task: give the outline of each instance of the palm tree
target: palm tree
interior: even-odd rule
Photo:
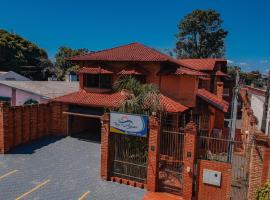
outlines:
[[[123,112],[139,114],[147,114],[160,111],[162,110],[162,107],[160,101],[160,95],[159,91],[155,85],[151,84],[142,84],[137,80],[133,77],[129,76],[124,76],[126,77],[122,77],[115,82],[114,89],[117,91],[123,92],[126,94],[127,98],[123,101],[119,111]]]

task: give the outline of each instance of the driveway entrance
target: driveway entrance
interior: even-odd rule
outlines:
[[[11,200],[17,199],[28,200],[45,200],[49,199],[56,200],[76,200],[83,196],[83,199],[108,200],[141,200],[145,192],[144,190],[120,184],[100,180],[100,144],[70,137],[62,138],[54,138],[42,139],[31,144],[16,148],[8,154],[4,155],[0,155],[0,199]]]
[[[65,112],[68,116],[68,135],[72,136],[73,137],[94,142],[96,142],[100,143],[101,139],[101,123],[100,119],[101,117],[104,113],[104,109],[102,108],[98,108],[86,107],[70,105],[69,110]]]

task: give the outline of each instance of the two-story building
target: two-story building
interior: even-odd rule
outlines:
[[[199,129],[206,134],[211,134],[214,129],[222,130],[224,126],[224,114],[228,109],[228,103],[223,100],[223,84],[219,76],[225,76],[226,69],[222,66],[226,64],[226,60],[218,61],[211,68],[211,74],[214,68],[215,82],[205,84],[204,80],[209,81],[209,73],[205,70],[197,69],[196,60],[190,63],[177,60],[152,48],[139,43],[133,43],[70,58],[68,59],[72,62],[78,64],[82,67],[79,71],[80,90],[76,92],[55,99],[55,101],[61,102],[69,106],[68,115],[68,134],[72,134],[84,132],[89,134],[90,129],[92,134],[94,128],[99,136],[100,130],[100,118],[104,112],[117,109],[125,98],[124,92],[116,92],[112,89],[115,81],[122,76],[132,76],[144,83],[151,83],[157,86],[160,91],[160,102],[162,103],[166,116],[163,120],[165,125],[178,128],[184,128],[185,124],[191,119],[197,123]]]

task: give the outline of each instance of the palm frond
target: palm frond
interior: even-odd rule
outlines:
[[[126,100],[123,101],[121,106],[119,110],[122,112],[134,113],[141,114],[148,112],[148,113],[160,111],[162,110],[162,107],[160,101],[160,93],[158,89],[155,85],[151,84],[141,84],[139,81],[132,77],[128,76],[129,77],[122,77],[121,79],[117,80],[113,88],[117,91],[124,91],[122,90],[128,91],[129,95],[127,96]]]

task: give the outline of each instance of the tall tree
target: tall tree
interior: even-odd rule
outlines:
[[[209,10],[195,10],[191,13],[185,16],[183,20],[179,24],[178,29],[179,27],[179,33],[177,34],[176,53],[179,58],[199,58],[220,57],[224,56],[225,49],[224,45],[224,41],[228,33],[228,32],[224,30],[221,26],[224,21],[220,18],[220,14],[210,8]]]
[[[59,80],[63,80],[67,72],[71,70],[69,69],[77,69],[77,67],[73,65],[70,61],[66,60],[68,58],[73,56],[82,55],[90,52],[89,51],[89,50],[84,48],[80,49],[70,49],[72,48],[62,46],[62,47],[59,48],[58,51],[55,56],[55,60],[56,60],[54,68],[52,70]]]
[[[43,59],[48,59],[47,53],[36,45],[29,41],[16,34],[10,33],[0,28],[0,70],[7,71],[11,70],[20,73],[29,77],[35,80],[40,80],[40,75],[43,69],[41,63]]]

